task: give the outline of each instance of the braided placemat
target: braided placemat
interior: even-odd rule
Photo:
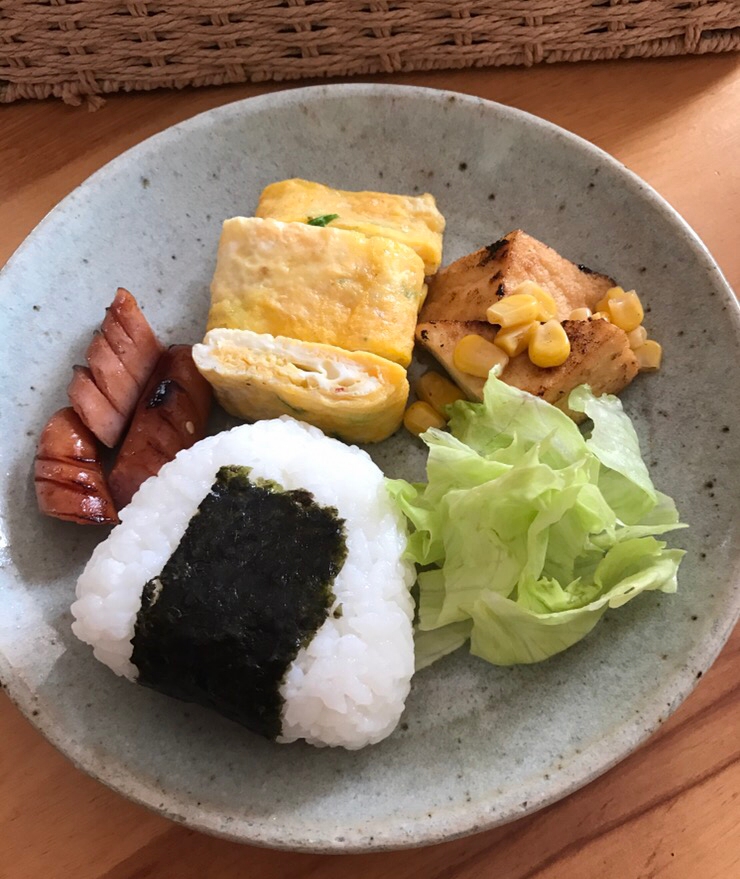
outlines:
[[[350,0],[215,0],[211,2],[115,2],[111,0],[0,0],[0,102],[56,96],[73,105],[87,99],[91,107],[103,102],[98,95],[117,91],[216,84],[497,65],[531,65],[537,63],[730,51],[740,48],[740,0],[699,0],[695,2],[664,0],[490,0],[486,3],[457,0],[394,0],[367,3]]]

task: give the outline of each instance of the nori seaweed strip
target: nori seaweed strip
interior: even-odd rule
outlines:
[[[280,734],[283,700],[278,690],[290,663],[323,623],[335,598],[331,587],[347,555],[344,522],[333,507],[321,507],[307,490],[284,491],[276,484],[249,478],[250,467],[229,466],[220,468],[215,481],[160,575],[145,585],[135,628],[132,660],[139,672],[138,682],[170,696],[207,706],[271,739]]]

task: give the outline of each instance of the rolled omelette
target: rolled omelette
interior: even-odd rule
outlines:
[[[345,191],[331,188],[316,182],[295,178],[270,184],[263,190],[255,216],[290,222],[306,222],[317,217],[337,216],[329,222],[330,227],[354,231],[369,236],[382,236],[411,247],[424,261],[426,275],[433,275],[440,266],[442,255],[442,242],[445,220],[437,208],[434,197],[429,193],[413,196],[367,191]]]
[[[212,386],[219,402],[230,414],[251,421],[274,418],[286,414],[319,427],[324,432],[350,442],[378,442],[388,437],[400,426],[409,392],[406,371],[399,365],[374,354],[360,351],[352,352],[330,345],[235,329],[214,329],[207,333],[203,343],[192,346],[195,365]]]
[[[352,231],[270,219],[236,217],[224,221],[211,288],[211,303],[207,329],[223,328],[240,329],[337,346],[352,351],[366,351],[407,366],[411,360],[417,315],[426,294],[423,260],[408,246],[381,236],[369,237]]]

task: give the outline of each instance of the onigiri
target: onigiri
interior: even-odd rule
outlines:
[[[77,583],[73,630],[76,636],[94,648],[94,656],[118,674],[171,696],[210,707],[260,734],[284,743],[304,738],[308,743],[356,749],[382,740],[392,732],[401,716],[414,668],[411,587],[415,569],[404,559],[406,528],[385,488],[383,474],[364,451],[325,436],[318,429],[284,417],[235,428],[205,439],[181,453],[144,484],[120,515],[121,522],[96,549]]]

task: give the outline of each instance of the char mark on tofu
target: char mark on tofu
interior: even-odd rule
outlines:
[[[507,238],[502,238],[483,248],[479,253],[481,254],[478,265],[481,267],[488,265],[493,259],[502,259],[505,255],[505,249],[508,243]]]

